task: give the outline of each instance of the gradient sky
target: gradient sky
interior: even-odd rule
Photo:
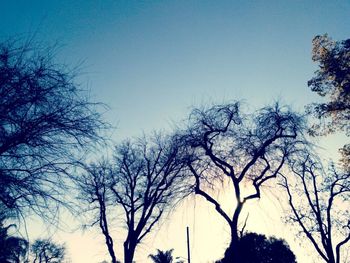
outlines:
[[[235,99],[243,99],[251,106],[258,107],[279,99],[301,110],[306,104],[319,98],[307,89],[306,81],[312,77],[316,66],[311,60],[311,40],[315,35],[327,33],[335,40],[350,38],[350,1],[139,1],[75,1],[10,1],[0,0],[0,38],[34,36],[35,40],[50,44],[59,43],[58,60],[73,66],[83,61],[82,74],[79,79],[83,86],[89,88],[93,99],[108,104],[111,108],[104,116],[117,128],[113,135],[116,140],[156,129],[165,129],[171,124],[186,117],[189,107],[210,102],[223,102]],[[186,255],[183,244],[169,242],[169,233],[174,233],[179,226],[185,231],[185,226],[190,225],[195,229],[196,235],[193,255],[195,263],[220,257],[226,243],[223,226],[211,228],[208,236],[199,236],[208,227],[200,220],[202,212],[215,214],[212,209],[197,199],[195,208],[201,210],[193,213],[194,202],[186,202],[183,210],[176,212],[178,226],[168,222],[157,233],[157,242],[155,237],[140,249],[136,262],[149,262],[146,256],[156,248],[175,248],[175,254]],[[98,234],[82,236],[78,233],[71,235],[59,233],[61,239],[66,239],[73,262],[97,262],[98,258],[107,258],[104,247],[98,248],[94,239],[103,244],[102,240]],[[267,218],[264,227],[271,234],[288,230],[280,226],[272,227]],[[201,252],[210,250],[214,245],[210,240],[219,240],[218,249],[209,255]],[[183,243],[184,235],[173,239]]]

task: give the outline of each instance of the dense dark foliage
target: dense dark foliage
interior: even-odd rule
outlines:
[[[240,263],[296,263],[296,258],[294,254],[290,249],[287,243],[283,239],[279,239],[272,237],[268,238],[264,235],[253,233],[247,233],[240,239],[238,247],[241,252]],[[235,262],[228,256],[221,260],[215,263],[228,263]]]
[[[5,263],[19,262],[23,262],[25,258],[28,248],[28,242],[24,239],[15,235],[15,231],[17,226],[13,224],[6,222],[14,216],[10,214],[10,211],[5,208],[0,204],[0,262]]]

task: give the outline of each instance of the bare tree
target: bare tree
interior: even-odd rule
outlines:
[[[91,214],[92,221],[91,226],[98,224],[105,238],[105,243],[113,263],[118,263],[114,250],[114,244],[109,225],[109,219],[107,211],[108,207],[113,205],[114,203],[111,199],[111,194],[110,189],[113,176],[112,173],[112,164],[105,160],[98,163],[84,166],[85,172],[76,179],[79,190],[81,194],[79,198],[87,204],[85,211]]]
[[[65,246],[56,244],[51,240],[49,239],[37,239],[31,246],[31,251],[33,255],[34,259],[33,258],[33,263],[62,263],[65,257],[66,252],[65,251]]]
[[[64,184],[63,175],[67,174],[72,163],[80,154],[82,149],[91,143],[100,139],[99,130],[106,127],[96,109],[99,104],[89,102],[83,91],[79,89],[75,81],[75,71],[66,66],[55,63],[55,49],[45,49],[28,42],[22,44],[17,41],[0,42],[0,202],[8,208],[21,212],[27,211],[28,208],[44,217],[55,210],[53,206],[62,201],[59,197],[61,188]]]
[[[97,172],[89,172],[85,176],[92,176],[92,187],[81,187],[83,196],[89,196],[90,203],[96,207],[99,211],[100,215],[97,220],[106,239],[106,244],[113,260],[113,244],[111,235],[108,230],[108,220],[105,215],[109,213],[108,208],[117,206],[123,211],[127,233],[124,243],[124,263],[132,263],[137,246],[152,229],[167,209],[174,204],[179,196],[185,194],[182,184],[181,176],[184,163],[180,160],[179,147],[174,143],[170,137],[157,135],[148,138],[144,137],[139,139],[125,141],[116,146],[114,159],[107,172],[105,168],[99,168]]]
[[[301,229],[303,234],[306,236],[322,259],[328,263],[334,263],[349,262],[342,257],[341,252],[342,247],[350,242],[350,214],[348,209],[350,204],[350,174],[345,172],[338,171],[333,164],[325,171],[322,166],[321,161],[317,159],[309,153],[306,153],[291,163],[291,167],[294,177],[283,176],[282,186],[286,189],[291,210],[290,221],[298,225]]]
[[[194,182],[193,189],[194,193],[205,198],[209,203],[213,204],[216,210],[230,227],[231,233],[231,240],[229,248],[226,253],[226,258],[233,262],[240,262],[241,253],[238,249],[239,237],[239,217],[247,201],[260,198],[262,188],[267,182],[276,177],[278,173],[284,165],[289,154],[298,145],[299,135],[302,129],[302,118],[288,109],[281,107],[277,104],[271,107],[264,108],[253,114],[241,114],[239,102],[231,104],[219,105],[204,109],[194,109],[190,115],[188,128],[181,132],[178,139],[187,147],[186,162]],[[212,193],[223,191],[221,182],[228,179],[233,188],[234,192],[232,199],[233,215],[223,209],[220,203]]]

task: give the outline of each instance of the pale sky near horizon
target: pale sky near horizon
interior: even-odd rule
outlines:
[[[350,38],[350,1],[184,1],[114,1],[110,0],[48,1],[12,1],[0,0],[0,41],[9,37],[23,37],[34,36],[35,40],[52,45],[57,42],[59,46],[58,60],[73,66],[83,61],[79,78],[83,87],[88,87],[94,100],[103,102],[111,107],[105,115],[106,120],[117,127],[112,138],[117,140],[158,129],[167,129],[171,123],[185,118],[190,107],[210,102],[219,103],[236,99],[243,100],[252,107],[259,107],[278,99],[300,110],[308,103],[319,98],[308,89],[307,84],[317,66],[311,61],[311,42],[314,35],[327,33],[335,40]],[[206,222],[203,215],[213,222],[220,221],[214,211],[201,200],[191,200],[174,213],[176,220],[165,221],[161,228],[140,247],[136,258],[138,263],[149,262],[147,255],[157,248],[166,249],[175,248],[175,255],[186,256],[185,243],[185,228],[188,224],[193,232],[193,263],[209,262],[220,257],[226,244],[228,231],[219,224]],[[109,258],[98,230],[92,233],[86,232],[83,237],[79,231],[74,234],[57,233],[58,239],[66,242],[73,263],[92,262]],[[251,223],[250,229],[283,237],[291,230],[279,222],[279,216],[264,212],[264,209],[256,209],[263,221],[259,227]],[[300,246],[295,242],[290,245],[298,251],[297,255],[302,258]],[[120,259],[122,254],[119,246],[116,253]],[[121,242],[122,238],[118,235],[117,240]],[[292,237],[287,240],[293,242]]]

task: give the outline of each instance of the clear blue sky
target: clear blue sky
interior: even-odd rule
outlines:
[[[335,39],[343,39],[350,36],[350,1],[107,1],[3,1],[0,4],[2,12],[0,19],[0,37],[19,35],[36,34],[36,39],[45,41],[52,44],[57,41],[63,46],[59,55],[62,60],[72,65],[84,60],[82,82],[90,88],[95,98],[108,104],[112,109],[108,116],[111,122],[117,125],[121,138],[125,134],[138,134],[142,130],[165,127],[169,121],[184,118],[188,107],[211,101],[222,101],[230,99],[246,99],[249,104],[264,104],[279,98],[298,107],[306,103],[312,95],[306,87],[306,82],[312,75],[315,66],[311,60],[311,39],[317,34],[327,33]]]
[[[128,135],[138,135],[142,132],[167,127],[170,122],[185,118],[190,106],[211,102],[221,102],[233,99],[243,99],[252,106],[261,106],[279,98],[301,110],[306,103],[318,98],[307,89],[306,81],[312,77],[316,66],[311,60],[311,40],[316,34],[328,33],[334,40],[341,40],[350,37],[350,1],[267,1],[118,1],[100,0],[29,1],[1,0],[0,5],[0,40],[9,37],[35,35],[35,39],[50,44],[57,42],[61,45],[59,60],[74,66],[80,61],[84,61],[82,69],[84,73],[79,79],[83,85],[89,88],[94,99],[108,104],[112,109],[105,116],[117,129],[115,133],[116,138],[123,138]]]

